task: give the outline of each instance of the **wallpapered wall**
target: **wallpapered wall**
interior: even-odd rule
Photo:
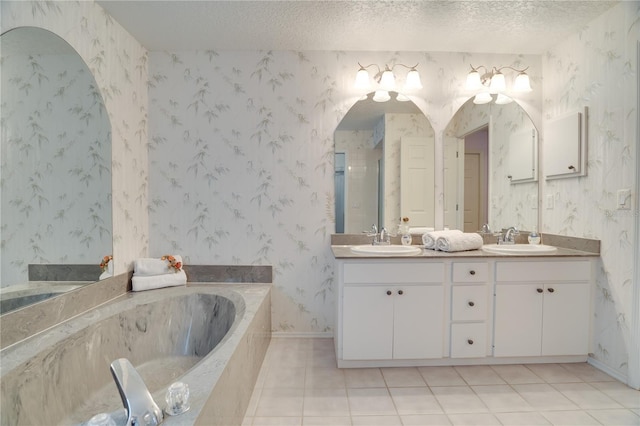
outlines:
[[[2,78],[2,161],[0,167],[2,183],[1,227],[2,231],[1,259],[2,263],[0,285],[4,287],[28,282],[27,268],[29,263],[99,263],[102,256],[112,253],[111,182],[111,164],[110,127],[103,103],[92,76],[82,60],[74,52],[57,54],[21,54],[17,52],[7,56],[3,49]],[[14,31],[29,31],[23,28]],[[44,37],[55,37],[49,33]]]
[[[594,355],[596,359],[621,374],[626,375],[630,331],[633,278],[633,239],[634,219],[638,212],[637,191],[633,203],[633,210],[616,210],[616,190],[626,188],[633,190],[636,166],[637,86],[638,82],[636,50],[640,32],[640,7],[638,2],[623,2],[562,43],[543,56],[544,86],[544,118],[550,118],[588,106],[588,177],[543,181],[543,193],[553,197],[556,207],[552,210],[543,209],[542,230],[554,233],[600,239],[602,263],[598,271],[594,322]]]
[[[1,1],[1,32],[20,26],[34,26],[46,29],[65,39],[80,55],[93,74],[104,100],[112,131],[112,187],[114,272],[118,274],[130,269],[134,259],[146,255],[148,242],[147,183],[148,161],[146,145],[147,139],[147,52],[138,42],[94,2]]]

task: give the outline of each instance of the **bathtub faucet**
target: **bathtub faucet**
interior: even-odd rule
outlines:
[[[158,426],[163,420],[163,414],[161,410],[155,402],[145,384],[140,376],[128,359],[122,358],[112,362],[110,368],[113,377],[115,381],[124,406],[127,412],[127,426]]]

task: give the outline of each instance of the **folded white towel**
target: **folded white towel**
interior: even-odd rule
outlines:
[[[183,269],[179,271],[167,273],[167,274],[151,276],[138,276],[134,275],[132,278],[132,291],[141,291],[166,287],[185,285],[187,281],[187,277]]]
[[[436,249],[436,241],[439,237],[449,235],[456,234],[460,234],[463,232],[459,230],[442,230],[436,231],[428,232],[422,235],[422,241],[426,249]]]
[[[447,252],[452,252],[472,250],[476,250],[481,248],[483,244],[483,239],[478,233],[461,233],[459,234],[452,234],[439,237],[436,241],[436,249]]]
[[[163,260],[159,258],[141,258],[134,261],[134,276],[153,276],[171,273],[174,273],[175,270],[169,266],[169,262],[167,260]],[[182,263],[182,259],[180,255],[174,255],[176,261]]]

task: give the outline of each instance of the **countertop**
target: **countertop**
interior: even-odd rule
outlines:
[[[415,255],[382,255],[360,254],[353,253],[351,250],[352,245],[331,245],[332,251],[336,259],[377,259],[398,258],[415,259],[419,258],[426,259],[441,259],[464,258],[551,258],[568,257],[599,257],[599,253],[559,247],[558,246],[556,252],[532,254],[528,253],[524,254],[505,254],[491,253],[480,250],[475,250],[456,252],[451,253],[422,248],[422,253]]]

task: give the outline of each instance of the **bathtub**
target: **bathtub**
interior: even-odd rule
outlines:
[[[160,408],[165,408],[164,392],[171,383],[178,380],[190,385],[191,409],[178,417],[165,416],[164,424],[240,425],[270,339],[270,289],[269,285],[191,283],[186,287],[177,287],[126,294],[106,304],[6,348],[0,352],[1,399],[0,420],[1,425],[81,424],[97,413],[108,412],[120,419],[125,413],[109,368],[111,362],[119,358],[128,358],[139,372]]]

